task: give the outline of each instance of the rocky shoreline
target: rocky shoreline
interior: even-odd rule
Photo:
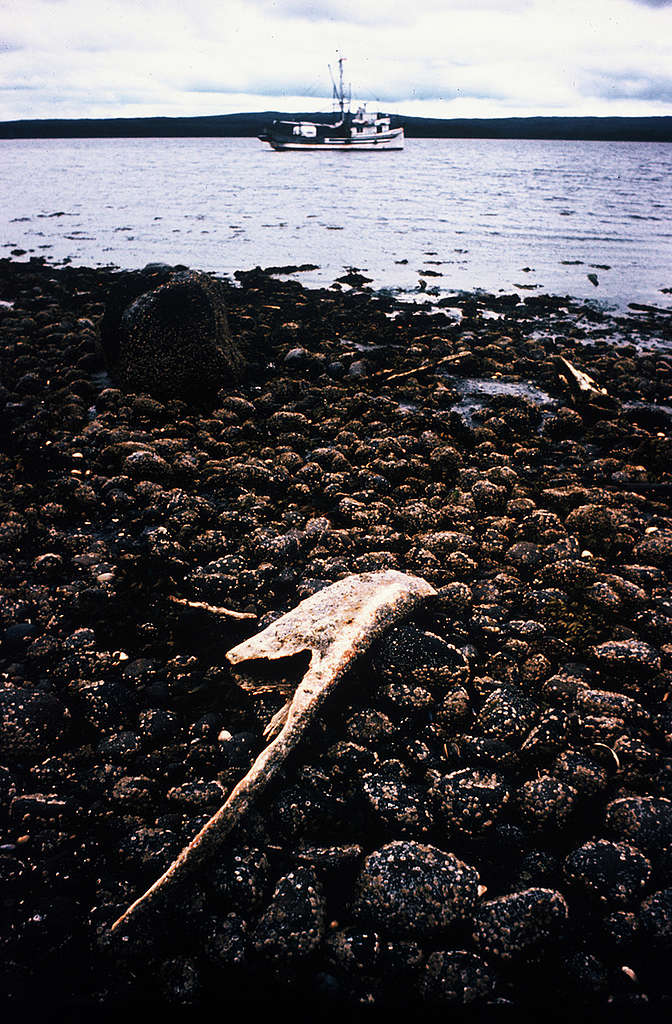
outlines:
[[[643,307],[612,315],[561,297],[463,294],[418,306],[358,287],[311,291],[257,269],[224,283],[230,331],[245,360],[238,380],[189,400],[125,392],[108,377],[100,339],[111,310],[165,280],[171,269],[156,266],[134,273],[0,260],[0,581],[0,760],[3,990],[16,1005],[104,1008],[313,1002],[329,1009],[367,1007],[670,1007],[672,912],[672,316],[665,308]],[[108,927],[200,829],[264,746],[263,728],[285,701],[273,678],[250,693],[233,676],[224,652],[320,589],[346,575],[393,568],[422,577],[439,592],[424,610],[377,642],[217,860],[116,943]],[[304,666],[288,664],[283,682],[296,683]],[[249,618],[216,615],[221,606]]]

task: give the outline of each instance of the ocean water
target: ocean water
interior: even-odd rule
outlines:
[[[609,308],[622,308],[632,301],[671,306],[672,297],[661,290],[672,287],[672,146],[664,144],[509,140],[409,140],[403,153],[276,153],[256,139],[194,139],[21,140],[0,142],[0,256],[19,249],[55,262],[133,268],[155,260],[226,274],[255,267],[316,264],[320,269],[296,276],[307,285],[329,285],[351,266],[363,271],[375,289],[387,288],[411,297],[478,288],[526,295],[545,292],[589,298]]]

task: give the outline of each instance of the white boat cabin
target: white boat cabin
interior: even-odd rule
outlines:
[[[375,114],[367,112],[365,106],[360,106],[355,114],[351,119],[351,134],[354,136],[373,136],[381,133],[390,131],[390,116],[380,113]]]

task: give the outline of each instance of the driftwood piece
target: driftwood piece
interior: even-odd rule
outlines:
[[[393,570],[386,570],[347,577],[309,597],[257,635],[232,648],[226,655],[233,666],[252,660],[276,660],[310,652],[310,663],[290,702],[269,722],[264,735],[275,736],[258,756],[249,771],[233,789],[225,802],[157,881],[124,912],[112,926],[113,932],[129,921],[142,904],[149,905],[159,892],[174,884],[198,867],[242,818],[253,801],[266,786],[298,743],[326,699],[357,658],[391,626],[436,592],[425,580]]]

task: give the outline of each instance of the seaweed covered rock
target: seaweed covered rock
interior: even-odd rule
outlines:
[[[189,271],[173,273],[168,281],[134,299],[120,317],[116,336],[111,323],[103,335],[103,342],[111,371],[125,390],[149,393],[160,398],[208,398],[224,385],[240,378],[244,363],[242,355],[231,336],[226,315],[224,289],[220,282],[206,275]]]

